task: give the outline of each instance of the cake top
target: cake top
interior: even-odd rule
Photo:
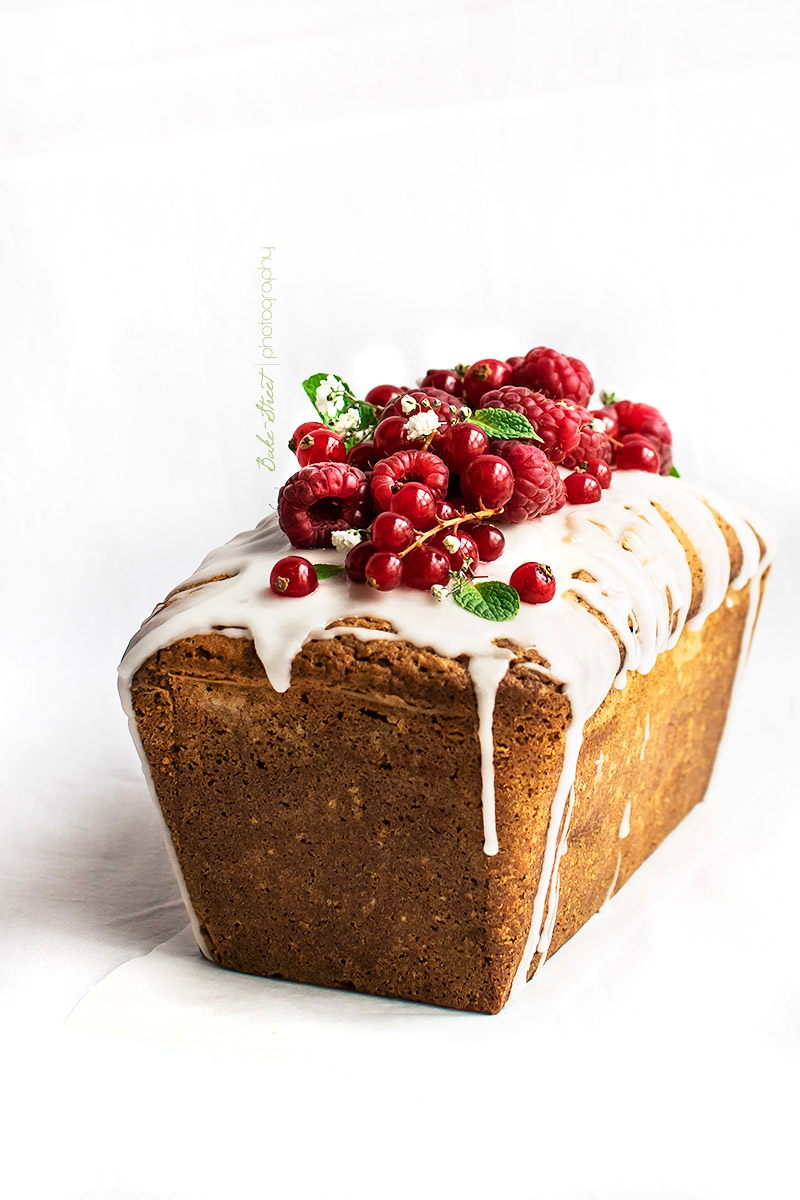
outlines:
[[[163,646],[214,630],[251,638],[273,688],[287,690],[295,656],[306,641],[343,635],[397,639],[468,661],[476,695],[482,750],[490,748],[495,690],[517,651],[535,648],[537,660],[527,664],[566,690],[577,735],[613,685],[623,687],[629,671],[647,672],[688,626],[696,629],[724,600],[727,590],[756,582],[769,559],[768,537],[725,501],[682,481],[672,466],[672,437],[658,410],[605,395],[600,409],[588,408],[594,384],[584,364],[539,347],[522,359],[484,360],[463,371],[429,373],[417,390],[381,386],[359,401],[338,376],[315,375],[304,383],[318,416],[300,426],[291,442],[301,466],[279,492],[277,513],[208,555],[197,571],[156,610],[130,644],[119,670],[124,694],[139,667]],[[482,753],[486,853],[497,852],[493,807],[493,755]]]

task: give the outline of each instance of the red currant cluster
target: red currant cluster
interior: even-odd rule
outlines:
[[[523,357],[481,360],[468,367],[429,371],[416,389],[382,384],[370,390],[359,407],[372,415],[351,445],[322,419],[301,423],[289,443],[301,467],[278,492],[278,516],[281,527],[295,547],[309,549],[332,545],[347,552],[344,568],[350,580],[384,591],[403,585],[443,593],[448,584],[471,580],[480,563],[492,562],[504,551],[504,537],[497,524],[516,523],[552,513],[565,505],[597,502],[611,484],[613,468],[671,472],[671,433],[657,409],[601,394],[602,408],[588,408],[594,384],[584,363],[539,346]],[[307,560],[292,556],[275,565],[272,589],[282,595],[303,595],[316,589],[317,577]],[[550,599],[556,590],[551,571],[544,564],[523,563],[510,581],[524,601],[539,603]],[[563,479],[559,467],[571,469]]]

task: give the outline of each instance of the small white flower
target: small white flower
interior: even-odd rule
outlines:
[[[359,423],[359,417],[357,409],[353,408],[342,413],[335,421],[332,427],[335,432],[340,435],[345,435],[357,427]]]
[[[341,395],[341,386],[338,380],[330,374],[317,386],[315,393],[316,399],[318,404],[324,404],[331,395]]]
[[[414,399],[404,395],[401,399],[400,403],[403,413],[407,415],[413,412],[417,407],[417,401]]]
[[[445,537],[442,544],[448,553],[456,553],[460,548],[460,540],[454,535],[450,534]]]
[[[443,602],[447,596],[447,589],[444,585],[436,584],[431,587],[431,594],[437,602]]]
[[[418,413],[410,417],[407,426],[407,436],[409,440],[424,440],[438,429],[439,423],[438,418],[434,412],[429,411]]]
[[[334,549],[342,553],[347,553],[362,541],[361,533],[357,530],[351,529],[340,531],[332,531],[331,538]]]
[[[605,422],[600,418],[594,418],[591,422],[590,426],[591,430],[597,433],[605,432]]]

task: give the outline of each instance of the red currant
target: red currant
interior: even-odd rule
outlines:
[[[486,358],[472,364],[465,373],[463,381],[463,393],[469,404],[475,407],[478,401],[486,392],[502,387],[511,383],[513,369],[506,361],[492,358]]]
[[[496,526],[480,521],[469,521],[459,527],[463,531],[468,532],[477,545],[480,561],[485,562],[492,562],[501,556],[505,547],[505,539],[503,534]]]
[[[616,406],[612,404],[597,410],[589,410],[589,415],[591,419],[601,419],[605,427],[605,432],[609,438],[616,439],[619,432],[619,418],[616,412]]]
[[[307,434],[313,430],[326,428],[318,418],[317,420],[311,420],[301,423],[295,430],[288,444],[290,450],[295,453],[299,444]]]
[[[389,456],[403,449],[409,449],[412,445],[407,436],[407,418],[399,415],[386,417],[377,425],[374,435],[374,444],[381,457]]]
[[[436,441],[436,452],[452,472],[459,474],[471,461],[479,456],[487,453],[489,446],[489,438],[485,431],[476,425],[468,423],[450,425]]]
[[[587,472],[597,480],[603,490],[610,488],[612,477],[612,472],[608,463],[601,459],[589,459],[586,465]]]
[[[459,510],[450,499],[445,499],[436,502],[435,510],[437,521],[441,522],[445,522],[455,518],[458,514]]]
[[[547,565],[535,562],[526,562],[517,567],[510,577],[510,584],[518,591],[521,601],[532,604],[545,603],[553,599],[556,588],[555,579],[551,568]]]
[[[390,501],[390,511],[408,518],[416,530],[424,531],[430,529],[436,522],[435,500],[431,491],[426,485],[415,482],[409,482],[401,486],[398,491],[393,494]]]
[[[381,456],[373,440],[366,440],[353,446],[347,455],[346,461],[351,465],[360,469],[365,472],[372,470]]]
[[[474,569],[478,565],[480,558],[478,547],[472,536],[461,528],[456,533],[455,528],[445,528],[431,538],[427,544],[437,549],[448,558],[452,570],[457,571],[468,569]]]
[[[443,585],[448,582],[450,574],[450,564],[446,555],[431,547],[422,545],[409,552],[403,559],[403,583],[407,586],[422,590],[428,590],[435,585]]]
[[[575,472],[565,477],[564,484],[568,502],[574,504],[584,504],[596,502],[601,499],[602,491],[600,484],[594,476],[585,472]]]
[[[524,356],[510,356],[506,361],[507,363],[512,369],[524,361]]]
[[[384,551],[378,551],[371,556],[366,564],[365,575],[365,581],[369,587],[382,591],[388,591],[396,588],[401,584],[403,573],[403,566],[401,558],[396,554]]]
[[[294,597],[308,596],[318,588],[318,580],[312,564],[304,557],[291,555],[282,558],[273,566],[270,576],[270,588],[276,595]]]
[[[325,427],[321,426],[308,432],[297,445],[296,455],[301,467],[323,462],[344,462],[346,458],[346,449],[344,440],[338,435]]]
[[[461,378],[455,371],[442,369],[431,369],[426,374],[420,385],[421,388],[435,388],[457,397],[462,395],[463,386]]]
[[[616,460],[617,469],[628,470],[640,470],[653,473],[659,473],[661,465],[660,455],[650,443],[641,435],[634,434],[625,436]]]
[[[349,551],[345,560],[345,569],[347,576],[352,582],[361,583],[366,582],[366,567],[369,560],[375,553],[377,548],[373,542],[369,540],[360,542]]]
[[[391,385],[386,384],[374,386],[364,397],[365,402],[371,404],[377,409],[382,409],[407,389],[402,388]]]
[[[385,511],[378,514],[374,519],[371,532],[372,538],[378,550],[398,553],[411,545],[415,537],[415,527],[408,517],[389,511]]]
[[[484,454],[472,460],[460,476],[460,481],[463,494],[467,503],[476,507],[494,509],[501,509],[512,496],[514,489],[514,474],[512,469],[504,459],[494,455]]]

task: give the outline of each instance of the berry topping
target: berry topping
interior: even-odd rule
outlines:
[[[408,390],[405,388],[387,384],[374,386],[364,397],[365,402],[370,404],[379,410],[384,408],[396,398]]]
[[[453,396],[459,397],[462,395],[463,385],[462,380],[455,371],[444,369],[431,369],[427,373],[421,383],[421,388],[434,388],[445,392]]]
[[[512,369],[506,361],[492,358],[486,358],[472,364],[466,371],[463,381],[463,394],[468,403],[475,407],[478,401],[486,392],[500,387],[511,382]]]
[[[461,528],[457,531],[453,528],[446,528],[437,533],[427,544],[442,552],[448,559],[452,571],[472,570],[478,565],[480,558],[478,547],[472,536]]]
[[[301,548],[317,548],[331,545],[332,531],[364,528],[369,522],[371,507],[366,478],[361,470],[346,464],[324,463],[305,467],[291,476],[279,491],[277,504],[279,525],[294,546]]]
[[[594,416],[586,409],[575,409],[581,421],[578,442],[575,448],[564,457],[563,466],[571,468],[579,467],[591,459],[600,460],[606,463],[611,463],[613,459],[613,450],[610,438],[605,427],[605,422]],[[602,428],[596,428],[594,424],[596,420],[598,426],[602,425]]]
[[[346,460],[349,464],[358,468],[365,472],[372,470],[379,459],[380,453],[372,440],[366,440],[357,444],[348,452]]]
[[[429,590],[436,585],[443,586],[448,582],[450,574],[450,563],[448,557],[440,551],[427,545],[422,545],[410,551],[403,559],[403,583],[407,586],[422,590]]]
[[[544,564],[533,562],[526,562],[517,567],[511,576],[510,583],[518,592],[521,600],[526,603],[537,604],[549,602],[554,596],[556,587],[554,575],[550,567]]]
[[[390,509],[391,513],[404,516],[411,522],[416,530],[423,531],[429,529],[436,524],[436,503],[430,488],[424,484],[416,482],[410,482],[402,485],[397,492],[392,495],[390,501]]]
[[[379,550],[398,553],[408,548],[415,539],[415,526],[409,518],[398,513],[385,511],[378,514],[374,519],[371,532],[372,539]]]
[[[480,561],[486,563],[494,561],[501,556],[505,547],[505,538],[502,532],[493,525],[480,521],[468,521],[459,527],[462,532],[469,533],[477,545]]]
[[[298,597],[309,595],[318,588],[318,578],[312,565],[306,558],[291,555],[282,558],[273,566],[270,576],[270,589],[279,596]]]
[[[461,473],[474,458],[487,453],[489,446],[489,438],[485,431],[476,425],[468,423],[450,425],[435,442],[436,451],[451,471],[457,474]]]
[[[541,393],[536,393],[525,387],[505,387],[486,394],[480,404],[481,409],[487,408],[504,409],[520,413],[527,418],[542,441],[538,445],[552,462],[558,463],[578,446],[583,411],[571,404],[553,399]]]
[[[512,469],[503,458],[490,454],[484,454],[472,460],[466,468],[460,478],[461,488],[467,503],[476,508],[498,510],[503,508],[514,492],[514,474]]]
[[[408,422],[406,417],[398,415],[391,415],[382,419],[375,429],[374,438],[374,445],[379,456],[387,456],[395,453],[400,450],[409,448],[411,444],[408,435]]]
[[[597,459],[589,459],[586,464],[586,471],[597,480],[602,489],[606,490],[610,487],[612,479],[612,471],[610,465],[605,460]]]
[[[299,444],[308,433],[314,430],[326,428],[320,420],[310,420],[300,424],[295,430],[288,443],[289,450],[295,453]]]
[[[389,510],[392,495],[406,482],[422,482],[428,487],[436,500],[442,500],[446,497],[449,480],[449,472],[445,464],[437,455],[422,450],[402,450],[378,462],[373,472],[370,485],[376,506],[379,510]]]
[[[644,437],[658,453],[661,474],[669,474],[672,464],[672,435],[668,425],[659,411],[652,406],[628,401],[619,401],[612,406],[618,422],[618,437],[624,443],[628,434],[636,434]]]
[[[403,573],[403,564],[401,559],[397,554],[386,551],[379,551],[373,553],[367,562],[365,570],[365,581],[369,587],[382,591],[388,591],[396,588],[401,584]]]
[[[297,444],[296,455],[301,467],[324,462],[341,463],[345,461],[347,452],[344,440],[339,435],[324,427],[320,426],[307,432]]]
[[[577,359],[568,357],[546,347],[536,347],[528,353],[522,363],[517,364],[513,371],[513,382],[535,391],[540,391],[556,399],[570,400],[579,405],[586,406],[594,390],[592,377],[584,363]]]
[[[542,450],[528,443],[498,440],[492,442],[492,451],[508,463],[514,473],[514,490],[499,519],[503,523],[519,523],[560,509],[566,501],[564,487],[557,469]]]
[[[618,469],[627,470],[640,470],[652,473],[659,473],[661,466],[660,456],[647,437],[637,434],[627,434],[622,439],[622,444],[617,456],[616,465]]]
[[[358,583],[366,583],[366,567],[369,560],[375,553],[377,548],[371,540],[361,542],[349,551],[345,560],[345,571],[349,580]]]
[[[584,471],[577,471],[565,477],[564,484],[568,502],[572,504],[584,504],[597,502],[601,499],[602,491],[601,485],[594,476]]]

